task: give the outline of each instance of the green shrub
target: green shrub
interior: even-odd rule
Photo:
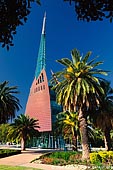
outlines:
[[[113,151],[108,151],[108,153],[109,159],[113,160]]]
[[[70,165],[71,164],[76,163],[78,164],[79,162],[81,165],[82,161],[81,157],[82,157],[81,153],[78,152],[78,153],[70,155],[69,160]]]
[[[111,170],[111,166],[113,165],[113,151],[103,151],[90,153],[90,162],[83,162],[81,158],[82,157],[81,152],[65,151],[58,151],[60,152],[55,152],[47,153],[34,160],[35,161],[39,161],[38,163],[40,162],[45,164],[60,165],[77,164],[83,164],[87,166],[91,169],[93,166],[93,170]]]
[[[101,156],[97,153],[90,153],[90,161],[93,165],[94,164],[102,162],[102,160]]]
[[[16,150],[8,149],[0,149],[0,158],[1,158],[13,155],[20,154],[22,152],[20,150]]]
[[[109,156],[107,151],[100,151],[97,153],[101,156],[102,162],[103,163],[108,162],[108,160]]]
[[[113,163],[113,151],[100,151],[97,153],[98,152],[90,153],[90,162],[94,164],[96,163],[103,162],[101,163],[106,163],[110,162],[108,163]]]
[[[45,164],[60,165],[65,165],[69,164],[78,163],[80,157],[80,161],[81,159],[81,153],[70,151],[59,151],[55,152],[47,153],[43,155],[42,155],[38,158],[37,158],[31,162],[37,161],[36,162],[38,161]]]
[[[62,159],[57,159],[57,158],[53,160],[52,164],[55,165],[66,165],[66,161]]]
[[[53,152],[50,156],[51,158],[55,158],[64,159],[66,161],[68,161],[71,155],[78,153],[76,152],[66,151],[62,152],[64,151],[60,152]]]

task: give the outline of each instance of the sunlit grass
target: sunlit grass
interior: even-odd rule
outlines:
[[[14,166],[0,165],[0,170],[41,170],[41,169],[29,167],[26,167]]]

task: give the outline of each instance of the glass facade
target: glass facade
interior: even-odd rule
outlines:
[[[56,120],[56,115],[60,112],[62,112],[62,106],[57,104],[56,101],[56,96],[55,92],[51,89],[51,86],[49,86],[50,93],[50,97],[51,109],[52,122],[53,124]]]
[[[50,131],[48,132],[40,132],[40,136],[37,138],[38,137],[33,137],[33,139],[32,140],[28,142],[28,147],[41,148],[64,148],[65,143],[64,142],[64,141],[61,136],[53,135],[55,134],[54,129],[53,127],[51,133]],[[62,112],[62,106],[57,104],[56,101],[56,96],[55,92],[51,89],[51,86],[49,86],[50,99],[51,107],[51,114],[52,126],[56,121],[56,115],[60,112]]]

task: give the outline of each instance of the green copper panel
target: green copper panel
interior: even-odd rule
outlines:
[[[46,14],[44,15],[43,24],[42,31],[40,43],[38,55],[37,64],[35,74],[36,79],[37,79],[43,68],[44,70],[46,65],[45,62],[45,26],[46,18]]]

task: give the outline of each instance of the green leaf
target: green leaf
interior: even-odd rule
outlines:
[[[80,58],[80,53],[77,49],[73,49],[71,52],[71,53],[73,64],[77,64],[75,63],[79,62],[81,57]]]
[[[67,93],[65,97],[65,103],[67,103],[68,99],[69,99],[72,88],[74,80],[73,80],[69,86],[68,84],[66,91],[67,89]]]
[[[90,56],[92,52],[90,50],[85,56],[82,61],[83,61],[84,65],[86,63]]]
[[[79,97],[80,93],[81,86],[80,82],[77,82],[76,85],[76,92]]]
[[[72,62],[70,62],[72,61],[67,58],[63,58],[60,60],[56,60],[56,61],[65,66],[68,67],[70,66]]]

